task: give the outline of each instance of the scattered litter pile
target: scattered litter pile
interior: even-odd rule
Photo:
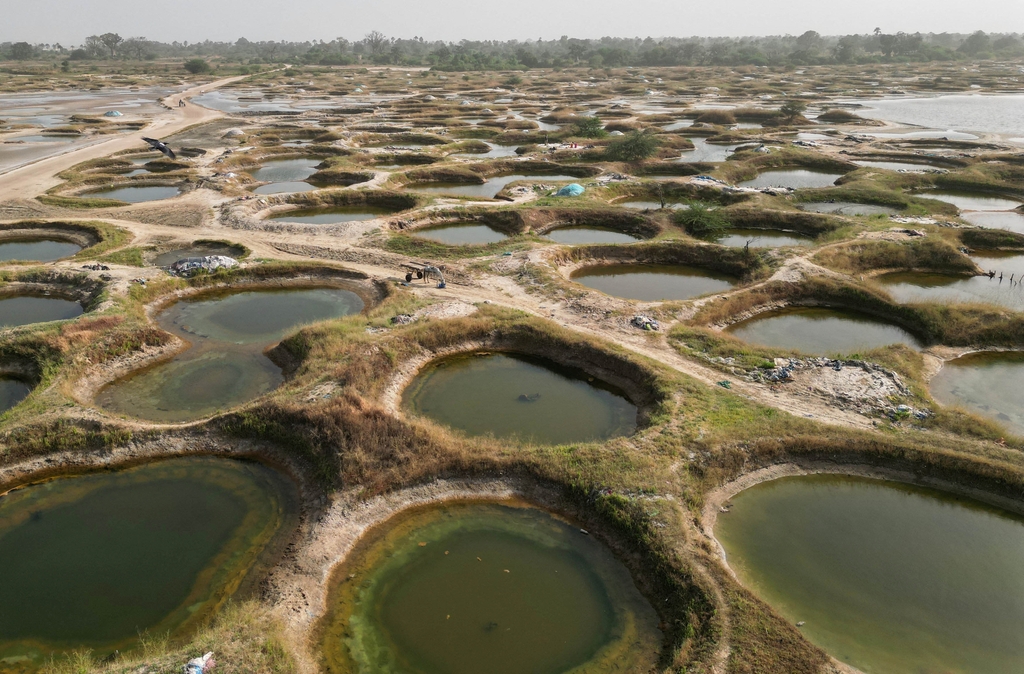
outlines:
[[[183,258],[173,263],[170,267],[170,272],[175,275],[186,277],[192,276],[202,271],[209,272],[213,272],[219,269],[230,269],[238,266],[237,260],[226,256],[214,255],[212,256]]]
[[[658,321],[645,315],[636,315],[631,319],[630,324],[639,329],[651,331],[658,331],[660,328]]]

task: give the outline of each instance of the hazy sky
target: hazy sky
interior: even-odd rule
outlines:
[[[233,40],[243,36],[251,40],[359,39],[370,30],[379,30],[390,36],[432,39],[547,39],[562,36],[593,38],[604,36],[641,37],[799,34],[809,29],[828,34],[868,33],[878,26],[887,32],[974,32],[1024,32],[1024,0],[867,0],[836,2],[832,12],[829,0],[719,0],[705,3],[689,0],[477,0],[71,0],[1,0],[0,40],[77,44],[87,35],[111,32],[163,41]]]

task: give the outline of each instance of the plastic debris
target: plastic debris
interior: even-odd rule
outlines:
[[[213,272],[219,269],[230,269],[238,266],[238,262],[233,258],[225,256],[214,255],[212,256],[183,258],[173,263],[170,267],[170,271],[175,274],[180,276],[189,277],[201,271]]]
[[[636,328],[651,331],[658,331],[660,328],[658,321],[645,315],[636,315],[631,319],[630,324]]]
[[[583,187],[577,183],[572,183],[563,187],[556,192],[555,196],[562,197],[574,197],[582,195],[585,191]]]
[[[723,388],[727,389],[731,389],[731,382],[727,380],[724,380],[717,382],[717,385]]]
[[[209,652],[201,656],[197,657],[190,660],[183,666],[182,670],[183,674],[203,674],[212,670],[215,666],[215,662],[213,658],[213,652]]]

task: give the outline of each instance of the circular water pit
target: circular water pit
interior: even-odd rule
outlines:
[[[1024,353],[1016,352],[975,353],[947,362],[929,384],[931,394],[942,404],[961,407],[979,414],[1006,426],[1012,433],[1024,436],[1024,408],[1020,401],[1020,389],[1024,376]]]
[[[96,657],[134,646],[141,632],[175,634],[201,624],[240,588],[247,592],[254,571],[275,556],[294,525],[298,508],[295,487],[275,471],[256,463],[206,457],[171,459],[125,469],[61,478],[13,490],[0,497],[0,608],[0,662],[30,671],[61,651],[90,649]]]
[[[751,229],[728,229],[723,236],[714,241],[720,245],[743,248],[748,246],[754,248],[774,248],[792,246],[809,246],[814,244],[814,239],[795,232],[783,230]]]
[[[80,196],[117,200],[129,203],[138,203],[163,200],[175,197],[181,194],[181,189],[176,186],[159,185],[137,186],[133,185],[87,192]]]
[[[9,374],[0,373],[0,414],[13,408],[30,394],[33,386],[20,377],[16,377]]]
[[[690,138],[694,146],[694,150],[684,151],[681,157],[674,161],[684,163],[714,163],[726,161],[731,154],[741,145],[731,144],[726,145],[709,143],[706,138],[696,137]]]
[[[965,212],[960,217],[972,224],[979,227],[995,229],[1003,229],[1022,234],[1024,234],[1024,214],[1013,211],[975,211],[973,212]]]
[[[834,185],[836,180],[844,175],[834,173],[802,169],[793,169],[791,170],[773,170],[760,173],[756,178],[738,183],[740,187],[761,188],[775,187],[796,189],[829,187]]]
[[[103,387],[96,396],[96,403],[104,409],[151,421],[170,423],[197,419],[237,406],[271,391],[285,381],[281,369],[264,353],[267,348],[305,324],[354,314],[362,310],[365,304],[355,292],[339,288],[299,288],[295,289],[214,292],[177,302],[160,312],[155,321],[160,327],[185,341],[190,346],[172,358],[126,376]]]
[[[581,225],[555,227],[545,233],[544,237],[556,243],[567,245],[617,244],[623,244],[634,243],[643,239],[640,237],[609,228]]]
[[[492,199],[508,185],[512,182],[530,180],[534,182],[553,182],[576,181],[580,178],[567,175],[536,175],[516,174],[490,178],[481,184],[451,183],[438,182],[416,183],[407,186],[407,189],[420,192],[443,195],[472,197]]]
[[[0,329],[74,318],[84,313],[84,308],[79,302],[59,297],[30,294],[0,297]]]
[[[4,238],[0,239],[0,262],[15,261],[48,262],[72,256],[82,250],[83,246],[68,240],[46,237],[16,236],[18,237]]]
[[[726,331],[735,337],[751,343],[814,355],[854,354],[897,343],[919,349],[924,346],[915,336],[898,326],[852,311],[815,307],[789,307],[782,309],[765,312],[729,327]]]
[[[995,195],[988,195],[983,193],[952,191],[930,191],[917,193],[914,196],[937,200],[952,204],[963,211],[1008,211],[1021,206],[1022,202]]]
[[[597,441],[632,434],[637,428],[638,409],[621,390],[574,368],[562,366],[550,361],[516,353],[492,353],[479,352],[441,358],[427,365],[403,392],[402,408],[473,436],[492,436],[548,444]]]
[[[416,237],[450,245],[482,245],[501,242],[509,239],[507,234],[488,225],[474,222],[467,223],[456,223],[432,226],[415,230],[412,234]]]
[[[311,191],[319,188],[315,185],[305,180],[317,172],[317,167],[323,160],[319,158],[293,158],[267,161],[259,168],[250,173],[255,181],[268,183],[253,189],[253,194],[266,195]]]
[[[738,282],[734,277],[700,268],[680,265],[610,264],[584,267],[570,274],[572,281],[615,297],[645,301],[684,300],[730,289]]]
[[[481,671],[481,662],[493,674],[560,674],[564,672],[646,671],[655,665],[662,644],[657,615],[635,586],[626,568],[602,545],[573,526],[541,510],[518,503],[456,502],[405,511],[369,533],[342,567],[334,573],[327,615],[321,629],[322,666],[331,674],[363,674],[398,671],[426,674],[471,674]]]
[[[801,633],[836,658],[866,672],[958,672],[980,674],[1017,671],[1024,656],[1024,571],[1019,563],[1024,553],[1024,517],[965,498],[895,482],[844,476],[820,475],[783,478],[754,486],[732,497],[727,513],[718,514],[715,533],[739,579],[793,623],[802,624]]]
[[[895,215],[900,209],[886,206],[851,202],[833,201],[831,202],[811,202],[798,204],[797,207],[801,210],[818,213],[856,216]]]
[[[896,161],[884,161],[856,160],[851,162],[861,167],[874,168],[893,171],[916,172],[923,172],[936,167],[925,163],[902,162]]]
[[[998,277],[992,278],[986,275],[971,276],[922,272],[896,272],[878,276],[874,280],[878,283],[900,303],[922,302],[935,302],[945,304],[968,303],[978,302],[995,304],[1016,311],[1024,311],[1024,290],[1016,283],[1011,283],[1008,278],[1001,281]]]

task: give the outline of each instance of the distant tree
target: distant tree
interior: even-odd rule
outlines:
[[[70,61],[66,59],[61,62],[61,68],[62,72],[69,72],[70,70]]]
[[[633,131],[609,144],[605,151],[606,157],[613,161],[634,162],[641,161],[650,157],[656,152],[659,142],[653,133],[638,130]]]
[[[184,62],[183,66],[190,74],[202,74],[210,72],[211,66],[204,60],[200,58],[194,58]]]
[[[26,60],[32,58],[34,51],[32,45],[26,42],[18,42],[11,45],[11,58],[15,60]]]
[[[977,31],[968,37],[957,50],[967,55],[974,56],[991,50],[991,40],[989,36],[982,31]]]
[[[140,60],[144,59],[147,53],[150,49],[150,45],[145,37],[133,37],[124,41],[121,48],[123,52],[134,57],[135,59]]]
[[[69,60],[75,61],[76,60],[84,60],[89,58],[90,54],[86,49],[82,48],[78,48],[71,51],[69,55]]]
[[[806,109],[806,104],[797,100],[787,100],[780,108],[780,114],[786,119],[791,120],[796,118],[803,114]]]
[[[606,133],[603,127],[603,122],[596,116],[584,116],[574,124],[573,135],[585,138],[599,138],[604,137]]]
[[[673,216],[676,223],[683,227],[692,236],[704,239],[718,239],[730,225],[723,215],[706,203],[698,201],[690,201],[686,209],[677,211]]]
[[[364,37],[364,41],[369,48],[372,54],[380,54],[384,52],[388,42],[387,37],[379,31],[373,30]]]
[[[111,58],[115,58],[117,49],[124,40],[121,36],[115,33],[106,33],[99,36],[99,41],[109,50]]]

